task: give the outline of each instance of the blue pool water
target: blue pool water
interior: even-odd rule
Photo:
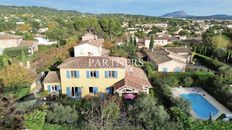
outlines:
[[[211,104],[202,96],[198,94],[184,94],[180,95],[182,98],[190,102],[192,106],[192,109],[196,115],[197,115],[199,119],[209,119],[210,114],[211,112],[212,116],[215,116],[218,112],[218,110]]]

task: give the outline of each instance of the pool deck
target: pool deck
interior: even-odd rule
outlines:
[[[180,87],[176,88],[172,88],[172,92],[175,98],[176,97],[180,97],[181,94],[187,94],[194,93],[198,94],[202,96],[211,104],[218,110],[218,114],[212,117],[213,120],[216,120],[219,116],[220,118],[221,114],[232,114],[229,110],[220,103],[209,94],[201,88],[189,88]],[[199,119],[195,113],[191,109],[190,113],[193,117],[194,118]]]

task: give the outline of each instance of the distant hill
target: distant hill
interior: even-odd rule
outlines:
[[[168,13],[162,16],[162,17],[169,18],[180,18],[195,19],[211,19],[209,20],[214,19],[224,20],[229,19],[231,20],[232,19],[232,15],[219,14],[207,16],[199,16],[189,15],[187,14],[183,11],[175,11],[177,12]]]
[[[183,11],[175,11],[177,12],[168,13],[162,16],[163,17],[177,18],[185,17],[189,16]]]

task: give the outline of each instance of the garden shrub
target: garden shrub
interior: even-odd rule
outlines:
[[[24,124],[26,127],[27,128],[31,129],[32,130],[42,130],[43,126],[45,122],[45,117],[46,113],[39,110],[36,110],[33,112],[25,115],[24,118],[25,119]]]
[[[13,48],[8,48],[4,49],[4,50],[3,54],[11,57],[17,57],[22,55],[22,51],[25,53],[23,54],[28,54],[28,48],[26,47],[11,47]]]

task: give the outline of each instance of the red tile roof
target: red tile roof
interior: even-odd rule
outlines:
[[[39,44],[38,43],[37,41],[25,41],[23,40],[19,45],[19,47],[31,47],[35,45],[35,44]]]
[[[0,39],[19,39],[24,37],[16,35],[8,34],[0,34]]]
[[[50,71],[47,75],[43,82],[44,83],[60,83],[59,72],[54,71]]]
[[[149,81],[146,75],[142,69],[135,67],[129,65],[129,66],[126,67],[126,72],[125,79],[122,80],[118,82],[114,85],[113,86],[115,91],[117,91],[119,89],[123,87],[128,87],[133,88],[139,91],[143,91],[144,88],[151,88],[152,86]]]
[[[81,57],[73,57],[69,58],[63,62],[63,63],[58,66],[58,68],[125,68],[126,63],[127,65],[127,59],[125,58],[119,57],[115,57],[97,56],[83,56]]]
[[[97,47],[103,46],[102,45],[104,41],[104,39],[98,39],[94,40],[89,40],[83,41],[76,45],[77,46],[85,44],[89,44]]]

